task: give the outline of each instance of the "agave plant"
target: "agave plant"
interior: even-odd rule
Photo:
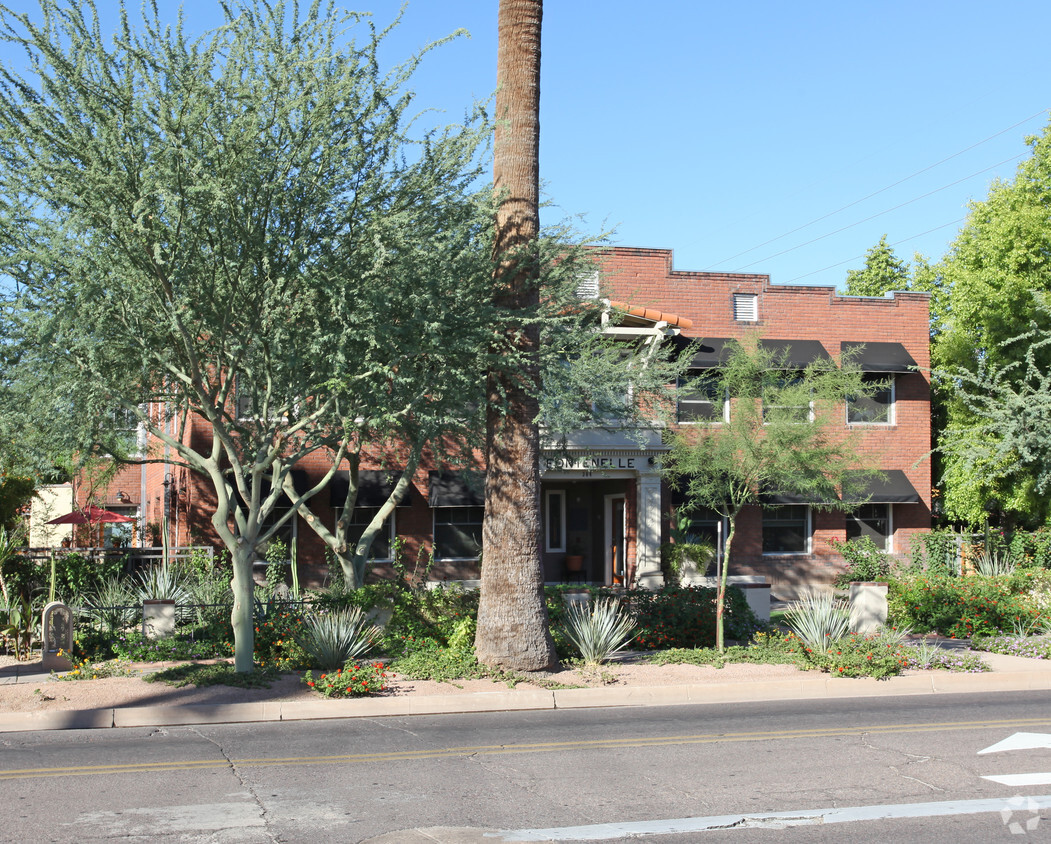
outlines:
[[[636,633],[635,620],[616,599],[602,599],[589,603],[574,603],[568,607],[564,622],[566,636],[577,649],[586,665],[600,665],[627,646]]]
[[[296,636],[297,642],[311,658],[314,666],[323,670],[334,670],[368,652],[380,635],[379,628],[371,624],[360,607],[351,607],[320,614],[311,613],[304,618],[303,631]]]
[[[848,634],[850,623],[850,617],[848,607],[830,593],[808,593],[785,609],[784,617],[791,630],[811,648],[824,650],[828,644]]]

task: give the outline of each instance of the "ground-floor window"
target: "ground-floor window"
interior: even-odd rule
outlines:
[[[385,519],[380,529],[374,537],[369,553],[369,560],[387,561],[391,560],[391,551],[394,535],[394,520],[392,514]],[[347,538],[351,548],[356,544],[380,508],[376,507],[355,507],[347,527]],[[337,509],[337,519],[339,514]]]
[[[762,524],[763,554],[807,554],[810,550],[810,516],[809,507],[805,505],[766,506],[763,511]]]
[[[868,537],[881,551],[890,552],[891,526],[891,519],[890,504],[870,504],[861,505],[853,512],[846,515],[846,540]]]
[[[565,490],[546,490],[545,495],[545,552],[566,552]]]
[[[476,506],[434,507],[434,554],[436,559],[475,559],[481,553],[482,527],[484,508]]]

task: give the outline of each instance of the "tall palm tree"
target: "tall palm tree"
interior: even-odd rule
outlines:
[[[489,372],[486,453],[487,461],[481,590],[476,641],[476,655],[483,664],[525,671],[544,670],[557,664],[544,601],[540,533],[539,433],[536,422],[538,374],[534,365],[523,373]],[[539,106],[542,0],[500,0],[498,19],[499,38],[494,157],[494,182],[499,200],[496,221],[494,296],[507,309],[528,309],[538,302],[537,264],[529,259],[530,245],[536,242],[539,226]],[[539,340],[539,331],[534,327],[516,332],[518,348],[525,360],[535,356]]]

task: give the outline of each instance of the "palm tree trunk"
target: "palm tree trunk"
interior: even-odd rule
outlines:
[[[518,355],[527,363],[522,372],[489,372],[487,382],[488,395],[486,457],[487,462],[480,605],[475,645],[477,657],[485,665],[523,671],[544,670],[557,664],[543,596],[543,573],[540,545],[539,433],[537,423],[538,372],[534,362],[540,335],[535,328],[515,332]],[[538,302],[538,269],[530,257],[539,229],[539,95],[542,0],[501,0],[498,17],[499,36],[494,157],[494,184],[499,200],[496,223],[494,297],[508,310],[526,310]]]

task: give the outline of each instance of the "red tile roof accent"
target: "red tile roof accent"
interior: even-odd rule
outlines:
[[[610,300],[610,305],[615,308],[626,311],[630,315],[657,322],[666,321],[669,325],[687,329],[693,327],[693,321],[687,318],[653,309],[640,307],[633,307],[623,302]]]

